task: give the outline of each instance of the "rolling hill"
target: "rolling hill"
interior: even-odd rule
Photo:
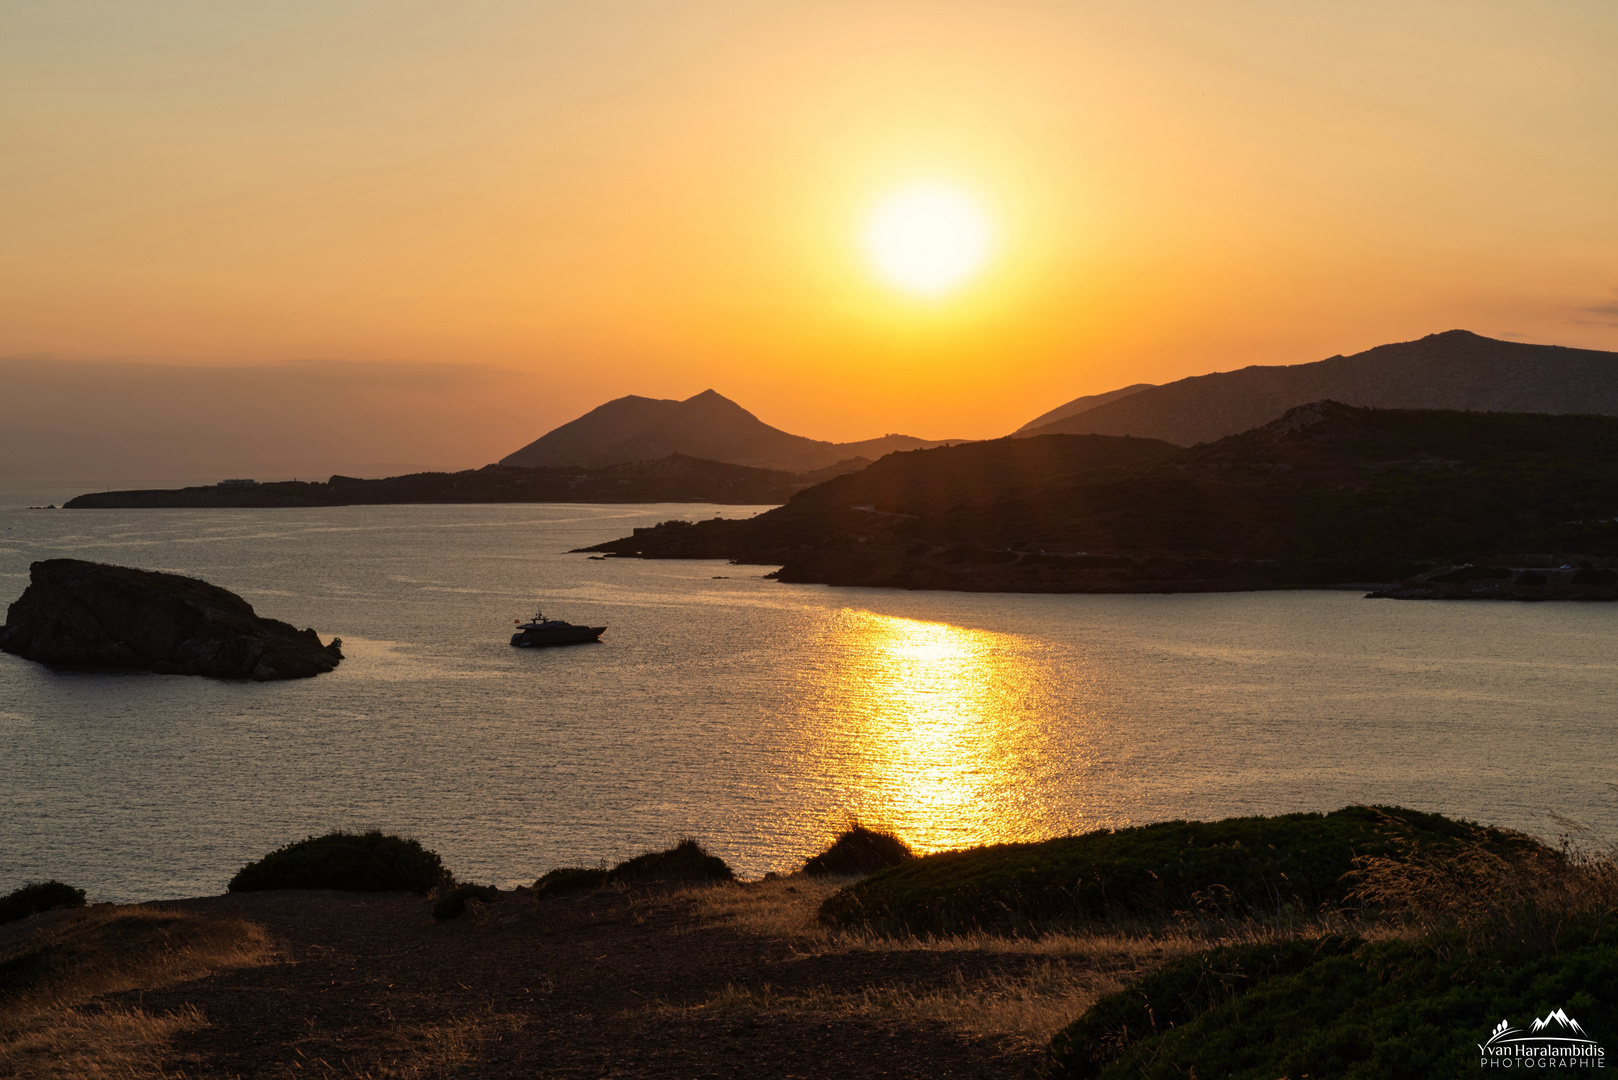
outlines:
[[[1364,409],[1327,401],[1302,406],[1259,428],[1186,450],[1158,440],[1098,435],[1058,435],[992,441],[888,456],[867,468],[801,491],[783,506],[746,521],[670,523],[589,549],[652,558],[720,558],[778,566],[783,581],[910,588],[1053,592],[1203,591],[1392,582],[1460,563],[1495,568],[1472,576],[1511,579],[1524,567],[1539,568],[1527,588],[1592,585],[1588,598],[1610,598],[1618,541],[1618,417]]]
[[[1057,434],[1107,434],[1154,438],[1185,446],[1211,441],[1265,424],[1297,405],[1327,399],[1362,407],[1532,413],[1618,415],[1618,353],[1501,341],[1457,329],[1408,342],[1384,345],[1357,354],[1297,365],[1259,366],[1189,378],[1143,389],[1129,388],[1072,402],[1013,433],[1018,437]]]
[[[734,464],[793,472],[813,471],[855,458],[875,459],[894,451],[946,445],[899,434],[852,443],[831,443],[794,435],[766,424],[739,405],[710,389],[683,401],[628,396],[607,402],[581,417],[559,427],[502,459],[500,465],[527,467],[582,466],[592,468],[664,458],[673,453]]]

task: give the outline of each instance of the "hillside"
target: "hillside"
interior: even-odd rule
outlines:
[[[500,465],[528,467],[603,466],[663,458],[673,453],[736,464],[794,472],[812,471],[855,457],[875,459],[893,451],[939,446],[943,444],[897,434],[853,443],[831,443],[794,435],[766,424],[739,405],[710,389],[683,401],[629,396],[615,399],[550,432],[501,460]]]
[[[1618,353],[1501,341],[1457,329],[1413,341],[1380,346],[1358,354],[1298,365],[1260,366],[1194,377],[1140,390],[1131,388],[1070,403],[1095,402],[1086,408],[1057,417],[1067,405],[1019,429],[1014,435],[1087,434],[1131,435],[1161,439],[1184,446],[1211,441],[1254,428],[1301,404],[1328,399],[1362,407],[1540,413],[1618,415]]]
[[[655,502],[709,502],[725,504],[778,504],[808,486],[868,464],[856,458],[813,473],[799,474],[741,466],[673,454],[659,460],[602,467],[519,468],[497,465],[455,473],[426,473],[372,480],[333,475],[328,482],[283,481],[243,486],[220,485],[179,489],[100,492],[78,496],[65,504],[66,509],[143,508],[255,508],[424,503]]]
[[[1083,396],[1070,401],[1035,418],[1017,429],[1017,433],[1029,432],[1034,430],[1144,390],[1152,388],[1155,384],[1139,383],[1104,393]]]
[[[1323,402],[1295,409],[1264,427],[1188,450],[1153,440],[1094,435],[1010,439],[888,456],[865,470],[804,490],[780,508],[745,522],[669,524],[590,549],[647,557],[717,557],[779,566],[784,581],[990,591],[1173,591],[1300,587],[1337,583],[1391,582],[1460,561],[1549,568],[1540,576],[1554,586],[1581,561],[1618,562],[1618,418],[1365,409]],[[1596,564],[1592,583],[1611,593],[1609,574]]]

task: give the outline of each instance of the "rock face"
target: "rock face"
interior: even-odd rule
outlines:
[[[258,617],[246,601],[225,589],[188,577],[71,559],[54,559],[33,563],[29,587],[8,609],[6,624],[0,628],[0,650],[58,667],[110,671],[140,671],[262,681],[310,677],[334,669],[342,658],[339,639],[324,647],[314,629],[298,630],[286,622]]]

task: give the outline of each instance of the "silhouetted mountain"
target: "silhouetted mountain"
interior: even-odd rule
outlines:
[[[1350,582],[1393,582],[1456,563],[1545,568],[1522,586],[1580,589],[1590,598],[1612,598],[1614,575],[1599,564],[1618,563],[1618,418],[1352,408],[1333,401],[1291,409],[1279,421],[1188,450],[1153,440],[1094,435],[1007,439],[888,456],[865,469],[804,490],[783,506],[747,521],[663,525],[592,549],[625,555],[722,558],[781,566],[782,581],[989,591],[1176,591],[1297,587]]]
[[[1144,390],[1152,388],[1155,384],[1138,383],[1130,386],[1100,394],[1082,396],[1043,414],[1019,428],[1016,433],[1025,433],[1033,430]]]
[[[1289,366],[1254,366],[1235,371],[1193,377],[1132,392],[1114,391],[1112,398],[1042,425],[1037,420],[1014,433],[1020,437],[1051,434],[1105,434],[1157,438],[1184,446],[1207,442],[1263,425],[1296,405],[1327,399],[1361,407],[1618,415],[1618,353],[1499,341],[1458,329],[1412,341],[1381,346],[1351,356]]]
[[[683,401],[629,396],[615,399],[557,428],[500,461],[507,466],[601,466],[657,459],[676,453],[712,460],[792,472],[811,471],[854,457],[875,459],[893,451],[939,446],[945,444],[897,434],[853,443],[831,443],[793,435],[766,424],[740,406],[710,389]]]
[[[64,504],[67,509],[139,508],[278,507],[435,503],[511,503],[566,502],[616,503],[697,501],[730,504],[771,504],[784,502],[794,493],[828,478],[868,466],[866,459],[848,459],[813,473],[791,473],[749,467],[673,454],[656,461],[621,464],[595,469],[578,467],[526,468],[497,465],[454,473],[422,473],[372,480],[333,475],[326,483],[289,481],[254,484],[229,484],[178,489],[98,492],[78,496]]]

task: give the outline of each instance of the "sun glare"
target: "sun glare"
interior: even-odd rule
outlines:
[[[958,188],[937,184],[909,186],[886,195],[870,212],[864,234],[865,250],[875,270],[887,282],[909,293],[936,299],[960,287],[981,269],[991,252],[993,237],[992,225],[975,199]]]

